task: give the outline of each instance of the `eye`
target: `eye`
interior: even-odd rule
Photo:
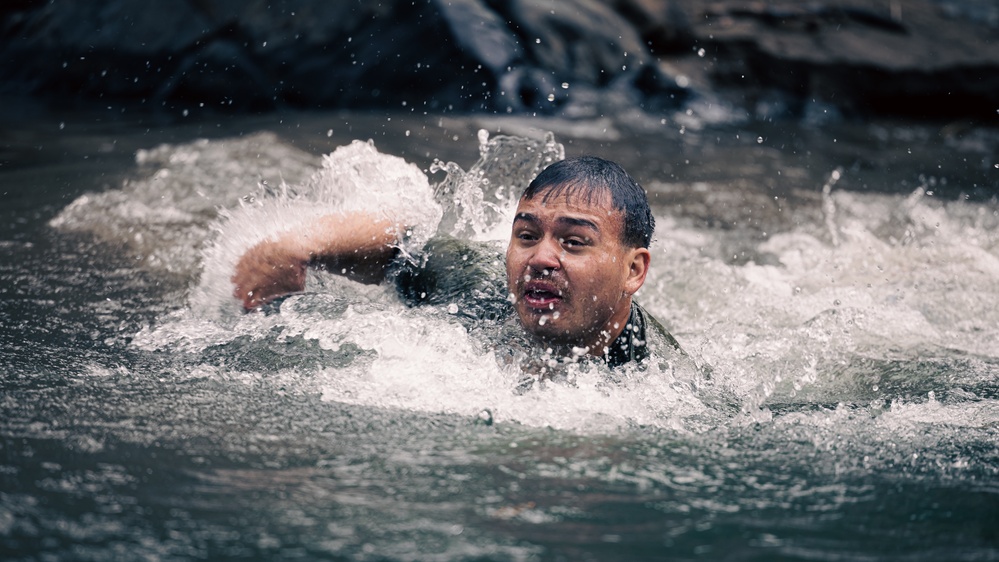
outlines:
[[[563,247],[572,248],[576,248],[588,245],[588,242],[585,238],[573,236],[566,238],[561,238],[560,243]]]

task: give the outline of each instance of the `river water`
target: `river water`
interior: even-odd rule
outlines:
[[[999,190],[999,132],[961,124],[754,122],[704,107],[665,118],[631,114],[591,121],[416,114],[284,113],[261,117],[61,115],[30,116],[5,128],[0,163],[0,549],[3,560],[228,560],[999,560]],[[314,214],[340,209],[389,209],[479,239],[505,238],[510,197],[537,166],[563,154],[593,153],[622,163],[649,191],[657,221],[652,273],[637,299],[671,330],[697,365],[687,373],[570,366],[566,378],[523,387],[524,374],[497,359],[499,343],[468,332],[452,307],[408,309],[387,289],[314,274],[306,291],[258,314],[240,314],[226,279],[241,249]],[[433,189],[447,178],[449,190],[435,201]]]

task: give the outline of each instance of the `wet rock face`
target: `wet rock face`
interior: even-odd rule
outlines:
[[[452,46],[445,25],[424,6],[416,8],[411,1],[390,3],[297,1],[275,2],[238,2],[219,0],[148,3],[130,0],[95,3],[60,2],[7,13],[2,30],[8,39],[2,76],[8,84],[19,84],[33,92],[92,97],[138,99],[153,107],[171,103],[197,103],[223,109],[249,110],[273,108],[280,105],[361,107],[386,105],[405,99],[446,99],[455,95],[455,81],[469,82],[471,60]]]
[[[282,107],[395,108],[513,112],[564,112],[580,116],[587,100],[611,98],[657,111],[675,109],[694,93],[719,94],[753,113],[801,115],[814,100],[846,113],[976,114],[999,108],[999,12],[983,0],[894,0],[854,7],[838,2],[813,3],[686,0],[563,0],[400,0],[333,2],[318,0],[183,0],[168,3],[125,0],[82,2],[19,0],[0,6],[0,93],[37,95],[54,101],[91,100],[137,103],[150,108],[198,105],[222,110],[253,111]]]
[[[999,36],[999,5],[988,9],[980,0],[892,0],[883,2],[823,3],[723,1],[703,6],[691,29],[699,48],[703,48],[705,64],[701,68],[715,88],[737,91],[751,112],[802,114],[809,103],[819,103],[849,115],[893,114],[920,117],[982,116],[999,124],[999,49],[994,48]],[[697,10],[703,3],[689,0],[686,10]]]
[[[568,99],[565,84],[600,88],[622,77],[633,77],[652,60],[630,24],[600,2],[577,0],[556,11],[544,1],[490,2],[483,0],[395,0],[372,2],[190,0],[167,3],[118,0],[107,2],[21,2],[3,8],[0,74],[4,91],[70,97],[137,100],[152,107],[182,103],[237,110],[267,109],[285,105],[311,107],[411,107],[441,110],[553,111]],[[663,75],[662,87],[680,91]]]

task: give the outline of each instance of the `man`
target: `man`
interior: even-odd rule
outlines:
[[[455,313],[480,320],[495,320],[508,316],[511,307],[528,338],[551,355],[561,357],[592,356],[614,367],[649,357],[651,347],[661,354],[683,354],[674,338],[631,298],[642,287],[649,269],[654,221],[645,192],[618,164],[594,157],[580,157],[551,164],[532,181],[519,201],[506,254],[504,275],[498,257],[488,247],[442,237],[431,240],[417,256],[399,250],[407,226],[363,213],[322,217],[319,221],[252,247],[239,261],[232,279],[235,295],[247,310],[254,310],[280,296],[304,289],[307,267],[317,267],[362,282],[394,281],[402,297],[411,304],[449,304]]]

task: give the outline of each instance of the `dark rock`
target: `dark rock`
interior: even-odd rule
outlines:
[[[466,0],[458,2],[443,1],[437,3],[440,13],[447,23],[460,49],[479,62],[495,76],[499,76],[507,72],[509,68],[523,62],[524,51],[520,43],[500,16],[482,1],[476,0]]]
[[[688,55],[692,50],[695,40],[688,13],[676,1],[662,0],[617,0],[614,5],[616,10],[634,26],[651,52],[657,56]]]
[[[54,95],[71,99],[78,96],[116,98],[148,96],[152,85],[165,79],[164,70],[176,66],[167,57],[179,55],[207,32],[208,24],[185,3],[164,5],[124,2],[98,3],[32,3],[24,11],[9,10],[0,26],[1,48],[0,87],[6,94],[21,90],[33,94]]]
[[[690,0],[683,5],[690,11],[697,48],[704,48],[704,57],[686,66],[693,72],[702,72],[714,87],[726,91],[747,108],[766,112],[767,100],[782,96],[791,115],[802,115],[810,103],[825,104],[849,115],[890,114],[921,118],[982,117],[996,124],[999,105],[999,49],[994,48],[999,36],[998,28],[982,21],[950,18],[938,4],[929,0],[893,0],[868,7],[852,7],[834,3],[769,2],[765,3],[721,2],[708,4]]]
[[[199,105],[222,110],[260,110],[286,105],[316,107],[404,107],[434,110],[444,109],[552,112],[558,109],[573,93],[563,85],[602,88],[623,76],[635,78],[652,60],[640,37],[627,21],[599,2],[578,0],[553,7],[550,2],[523,0],[511,3],[480,0],[445,0],[365,2],[190,0],[166,4],[121,0],[99,3],[19,1],[0,10],[0,93],[87,100],[136,101],[150,106]],[[675,83],[662,76],[643,87],[668,85],[675,99]]]
[[[153,108],[179,106],[255,112],[283,106],[554,113],[579,116],[599,115],[615,103],[632,104],[658,113],[676,110],[691,94],[687,85],[706,95],[717,95],[760,116],[804,116],[816,103],[847,115],[898,114],[920,117],[986,117],[995,122],[999,99],[999,10],[991,0],[888,0],[879,4],[841,2],[668,0],[383,0],[379,2],[304,0],[180,0],[172,3],[113,0],[98,2],[18,0],[0,6],[0,94],[29,96],[59,102],[140,104]]]
[[[495,6],[508,20],[513,31],[520,36],[533,64],[553,72],[557,81],[570,83],[577,82],[604,87],[621,74],[634,71],[649,62],[650,54],[633,26],[603,3],[587,0],[576,0],[572,2],[554,3],[549,0],[510,0],[494,2]]]

